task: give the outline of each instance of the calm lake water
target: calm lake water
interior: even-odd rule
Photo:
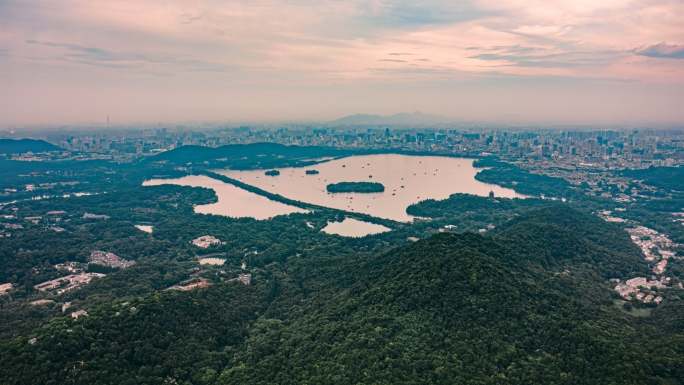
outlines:
[[[156,179],[143,182],[143,186],[153,186],[165,184],[170,184],[195,187],[204,187],[214,189],[218,198],[218,202],[206,205],[199,205],[195,207],[195,213],[222,215],[232,217],[251,217],[257,219],[267,219],[274,216],[295,213],[304,213],[308,211],[299,208],[272,201],[267,198],[205,176],[193,176],[174,179]]]
[[[148,233],[152,233],[153,229],[153,226],[149,225],[135,225],[135,227],[143,231]]]
[[[473,159],[454,158],[431,156],[412,156],[393,154],[357,156],[336,160],[304,168],[287,168],[279,169],[281,175],[273,177],[264,176],[265,170],[238,171],[232,170],[220,170],[216,172],[288,198],[324,206],[369,214],[378,217],[408,222],[413,218],[404,212],[409,205],[428,199],[445,199],[454,193],[465,193],[486,196],[493,191],[497,197],[524,197],[509,189],[477,181],[473,178],[479,170],[472,166]],[[352,193],[328,193],[325,186],[330,183],[363,181],[378,182],[385,186],[385,192],[368,194]],[[266,217],[275,215],[268,206],[256,205],[243,210],[250,216]],[[305,170],[319,170],[319,175],[306,175]],[[238,189],[245,194],[251,194]]]
[[[224,264],[226,260],[225,259],[217,258],[203,258],[199,260],[199,263],[202,265],[208,264],[211,265],[222,265]]]
[[[346,218],[341,222],[328,222],[328,225],[322,229],[322,231],[330,234],[334,234],[351,237],[358,237],[390,231],[390,229],[384,226],[366,222],[357,220],[352,218]]]

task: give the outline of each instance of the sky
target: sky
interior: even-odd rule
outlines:
[[[575,0],[569,1],[503,0],[434,1],[348,0],[192,0],[0,0],[0,125],[104,123],[108,115],[113,123],[195,121],[326,121],[357,113],[388,115],[416,111],[444,115],[458,120],[604,124],[684,124],[684,0]]]

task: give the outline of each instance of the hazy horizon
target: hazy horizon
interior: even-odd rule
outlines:
[[[550,4],[536,0],[472,0],[455,4],[428,0],[418,5],[400,1],[326,1],[322,2],[240,1],[121,1],[113,2],[4,0],[0,4],[0,126],[63,125],[110,121],[114,124],[190,121],[302,121],[325,122],[356,114],[390,115],[415,111],[446,116],[458,121],[507,122],[515,123],[566,124],[684,124],[684,3],[675,0],[636,2],[603,2],[577,1],[566,4]]]

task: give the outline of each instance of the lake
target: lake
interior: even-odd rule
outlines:
[[[341,222],[328,222],[327,226],[322,229],[321,231],[331,234],[335,234],[350,237],[359,237],[389,231],[392,230],[384,226],[366,222],[357,220],[352,218],[346,218]]]
[[[153,186],[165,184],[170,184],[195,187],[204,187],[214,189],[219,200],[215,203],[195,206],[195,213],[222,215],[232,217],[251,217],[257,219],[267,219],[274,216],[295,213],[306,213],[307,211],[299,208],[272,201],[267,198],[205,176],[197,176],[193,175],[175,179],[157,179],[145,181],[143,186]]]
[[[492,190],[496,197],[525,197],[512,190],[474,180],[479,169],[472,167],[473,159],[456,158],[432,156],[413,156],[394,154],[356,156],[335,160],[304,168],[281,168],[279,176],[265,176],[265,170],[238,171],[234,170],[216,170],[216,172],[273,193],[292,199],[328,207],[369,214],[377,217],[409,222],[413,218],[404,212],[409,205],[428,199],[445,199],[454,193],[467,193],[486,197]],[[381,193],[327,193],[326,188],[327,184],[341,182],[360,182],[362,181],[383,183],[385,191]],[[260,217],[273,216],[268,207],[254,206],[244,210]],[[320,173],[316,175],[306,175],[305,170],[316,170]]]

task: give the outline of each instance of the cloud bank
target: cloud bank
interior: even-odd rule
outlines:
[[[63,123],[103,119],[106,114],[123,121],[311,119],[324,121],[355,112],[387,114],[417,110],[467,119],[485,119],[507,113],[554,121],[633,121],[684,122],[684,114],[674,101],[684,96],[684,60],[684,7],[680,0],[546,2],[539,0],[484,0],[407,2],[400,0],[297,0],[293,1],[273,0],[121,0],[113,2],[95,2],[84,0],[0,0],[0,120],[0,124]]]
[[[634,50],[635,54],[642,56],[657,58],[684,59],[684,45],[669,45],[664,42],[659,44],[649,46],[643,49],[638,49]]]

